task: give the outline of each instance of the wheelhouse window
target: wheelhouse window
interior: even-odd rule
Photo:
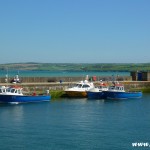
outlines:
[[[91,86],[85,84],[84,86],[83,84],[83,88],[87,88]]]
[[[22,93],[21,90],[18,90],[18,94],[21,94]]]
[[[78,87],[81,88],[82,86],[82,84],[78,84]]]
[[[114,90],[115,88],[115,86],[110,86],[109,88],[110,90]]]
[[[9,88],[8,87],[7,92],[11,92],[11,89]]]
[[[15,89],[11,89],[10,93],[11,92],[12,93],[16,93]]]

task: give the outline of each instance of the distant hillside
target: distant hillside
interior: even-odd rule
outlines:
[[[87,71],[137,71],[135,70],[144,71],[150,71],[150,63],[142,63],[136,64],[130,63],[126,64],[110,63],[97,63],[93,64],[77,63],[36,63],[30,62],[32,63],[16,63],[4,64],[0,64],[0,70],[7,70],[5,69],[14,70],[38,70],[59,71],[63,70],[64,71],[82,71],[80,70]]]

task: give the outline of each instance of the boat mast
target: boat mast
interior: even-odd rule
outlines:
[[[7,85],[8,87],[8,68],[6,69],[5,82]]]

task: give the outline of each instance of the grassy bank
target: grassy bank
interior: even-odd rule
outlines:
[[[59,98],[64,96],[65,92],[61,90],[52,90],[51,89],[50,94],[53,100],[54,99]]]
[[[150,93],[150,87],[146,88],[142,88],[141,91],[144,93]]]

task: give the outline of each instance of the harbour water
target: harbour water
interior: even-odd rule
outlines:
[[[0,144],[0,149],[3,150],[71,150],[96,150],[122,150],[141,149],[150,148],[150,133],[149,135],[150,127],[150,94],[144,94],[141,99],[117,100],[98,100],[78,99],[69,99],[65,98],[61,99],[56,99],[49,102],[31,103],[12,105],[0,104],[0,129],[1,133]],[[137,142],[140,143],[147,143],[148,147],[133,147],[133,144]]]
[[[5,77],[5,76],[7,73],[9,77],[13,77],[17,74],[21,77],[62,77],[62,76],[66,77],[70,76],[68,77],[77,76],[81,76],[85,77],[86,75],[93,76],[113,76],[111,75],[115,76],[119,75],[120,76],[129,76],[130,74],[130,72],[112,72],[110,71],[106,72],[90,71],[36,71],[22,70],[16,71],[18,70],[8,70],[10,71],[1,70],[0,73],[0,77]]]

